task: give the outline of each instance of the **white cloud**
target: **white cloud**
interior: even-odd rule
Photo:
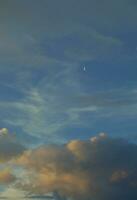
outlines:
[[[6,191],[1,192],[0,197],[7,198],[8,199],[19,200],[21,197],[21,199],[25,197],[26,195],[26,193],[22,191],[11,186],[6,189],[4,190]]]

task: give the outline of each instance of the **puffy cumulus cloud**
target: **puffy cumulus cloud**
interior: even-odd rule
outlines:
[[[9,133],[7,128],[3,128],[1,129],[0,130],[0,134],[1,136],[6,135]]]
[[[25,150],[25,147],[17,141],[15,137],[14,138],[13,134],[10,134],[8,130],[9,129],[3,128],[0,130],[0,163],[3,162],[9,161],[10,159],[19,155]]]
[[[11,173],[10,169],[3,169],[5,170],[0,170],[0,184],[4,184],[5,185],[9,184],[15,181],[16,179],[16,177]]]
[[[62,197],[65,198],[69,198],[75,200],[82,199],[88,200],[92,198],[97,200],[122,199],[128,200],[129,199],[137,199],[137,158],[136,160],[137,152],[137,145],[121,139],[107,137],[106,133],[102,133],[97,136],[85,141],[77,140],[73,140],[66,144],[61,146],[42,146],[35,149],[24,152],[15,162],[26,170],[27,181],[23,180],[16,185],[19,187],[34,194],[39,194],[41,195],[49,192],[53,192],[58,199]]]

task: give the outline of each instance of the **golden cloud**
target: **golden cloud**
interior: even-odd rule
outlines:
[[[50,192],[57,193],[62,197],[70,198],[74,200],[82,199],[88,200],[92,198],[95,199],[100,200],[118,199],[120,196],[126,200],[130,199],[133,195],[137,197],[136,187],[135,187],[137,180],[137,162],[136,158],[137,154],[137,145],[129,143],[122,139],[116,139],[107,137],[103,133],[96,137],[96,138],[85,141],[75,140],[70,141],[68,144],[60,146],[42,146],[32,150],[26,151],[15,161],[17,165],[19,165],[24,168],[27,172],[31,172],[31,177],[27,183],[22,182],[17,185],[24,190],[34,193],[39,194],[44,194]]]
[[[10,169],[3,169],[5,170],[0,170],[0,184],[6,184],[6,185],[11,183],[15,181],[16,179],[16,177],[12,174]]]

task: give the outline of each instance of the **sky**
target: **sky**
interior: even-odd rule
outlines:
[[[137,122],[137,47],[137,2],[133,0],[53,0],[0,0],[0,129],[0,198],[7,198],[25,198],[43,198],[47,199],[52,197],[44,196],[52,193],[55,199],[84,200],[91,200],[123,199],[128,200],[137,198],[135,190],[137,186],[136,168],[137,164],[135,160],[137,153]],[[127,162],[126,155],[131,157],[131,165]],[[117,159],[118,153],[121,161]],[[32,182],[36,182],[32,188]],[[75,186],[76,191],[72,191]]]

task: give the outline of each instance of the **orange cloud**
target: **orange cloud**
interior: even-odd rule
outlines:
[[[75,140],[70,141],[68,144],[60,146],[42,146],[35,149],[24,152],[19,158],[15,160],[16,164],[17,164],[24,168],[28,174],[29,181],[26,183],[22,181],[18,186],[24,190],[37,194],[44,194],[49,192],[58,193],[61,197],[65,198],[69,198],[73,200],[87,200],[92,198],[95,199],[100,200],[118,199],[120,196],[126,200],[131,199],[133,193],[137,198],[137,194],[135,184],[137,181],[137,169],[137,163],[136,159],[137,153],[137,145],[128,143],[128,142],[122,139],[116,139],[108,137],[103,133],[96,137],[96,138],[85,141]],[[31,176],[29,179],[29,172],[31,172]]]
[[[11,172],[9,169],[3,169],[5,170],[1,170],[0,173],[0,184],[6,184],[6,185],[11,183],[15,181],[16,179],[16,178]]]

